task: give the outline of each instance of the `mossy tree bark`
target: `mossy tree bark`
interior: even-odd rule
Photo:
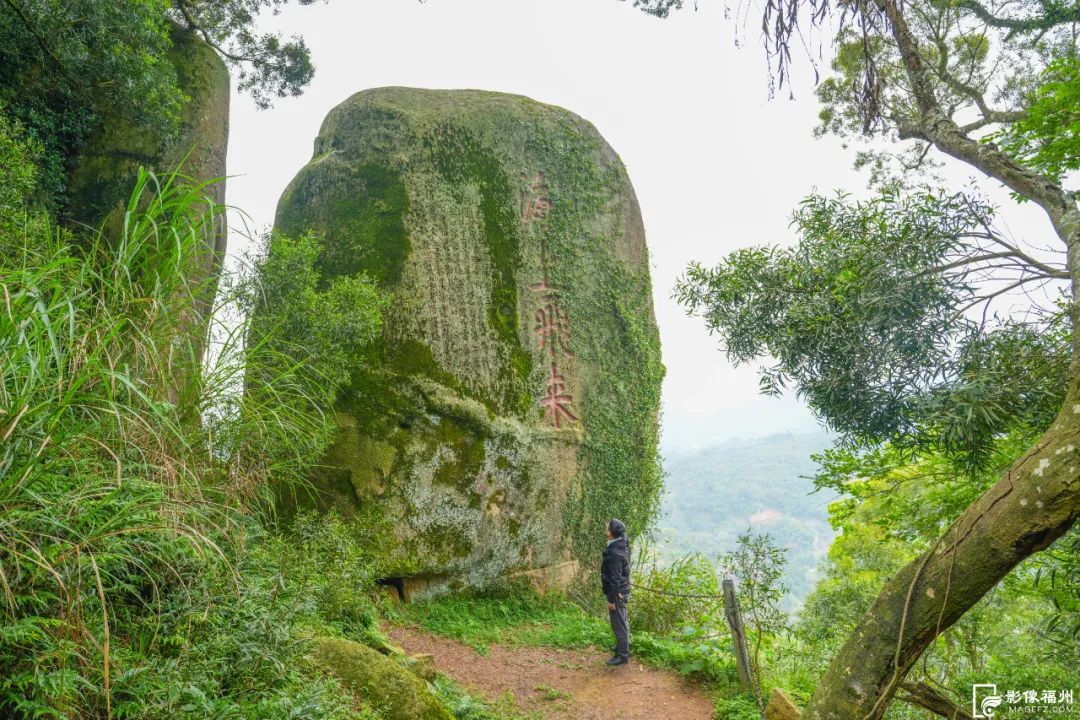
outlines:
[[[803,717],[809,720],[874,720],[881,718],[909,668],[936,637],[954,623],[1024,559],[1045,548],[1071,528],[1080,513],[1080,371],[1077,334],[1073,333],[1072,379],[1064,405],[1049,430],[923,554],[889,580],[824,673]],[[1073,294],[1070,312],[1074,328],[1080,319],[1080,277],[1076,263],[1080,245],[1080,215],[1075,198],[1058,183],[1020,164],[991,144],[978,142],[954,122],[938,100],[920,48],[896,0],[873,0],[873,4],[888,20],[892,38],[900,52],[918,111],[918,123],[900,128],[901,136],[925,140],[945,153],[976,168],[1042,208],[1066,249]]]

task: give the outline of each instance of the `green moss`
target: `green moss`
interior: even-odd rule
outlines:
[[[399,281],[409,252],[408,232],[404,228],[409,206],[405,183],[400,175],[381,165],[374,163],[366,163],[355,169],[355,177],[363,191],[354,195],[328,199],[328,213],[335,221],[323,229],[326,235],[326,248],[319,263],[325,278],[364,272],[382,286],[387,287]]]
[[[426,344],[414,339],[405,339],[392,342],[379,342],[379,350],[384,366],[394,368],[396,372],[403,376],[420,376],[428,378],[467,397],[474,395],[455,375],[444,370],[435,359],[431,350]]]
[[[452,417],[443,417],[436,425],[434,437],[438,444],[453,451],[454,457],[451,461],[441,463],[435,474],[434,482],[456,488],[464,492],[470,492],[483,467],[485,456],[484,439]]]
[[[364,645],[346,639],[325,637],[314,639],[314,658],[316,662],[339,679],[345,688],[376,710],[384,720],[453,720],[453,716],[442,706],[423,680],[391,659]]]
[[[400,378],[376,365],[362,363],[355,368],[348,388],[339,396],[338,407],[355,419],[360,430],[372,437],[389,437],[396,428],[408,429],[417,423],[423,411],[415,395],[408,392],[402,385]]]
[[[444,571],[450,568],[457,568],[460,561],[470,556],[474,549],[474,539],[471,533],[473,526],[466,527],[447,518],[435,517],[433,518],[413,519],[413,527],[414,533],[409,542],[408,554],[417,559],[427,572]]]
[[[588,559],[600,552],[602,537],[595,530],[605,517],[619,516],[639,533],[651,524],[658,511],[662,480],[658,451],[659,433],[658,410],[664,369],[661,362],[659,336],[652,313],[651,289],[646,262],[636,271],[614,253],[611,240],[597,234],[590,220],[611,210],[612,199],[625,194],[629,184],[620,163],[598,163],[597,136],[563,129],[558,141],[548,137],[545,146],[559,148],[552,156],[553,169],[546,173],[553,210],[548,214],[545,235],[550,253],[561,261],[551,268],[551,281],[562,289],[561,304],[571,319],[592,318],[587,333],[574,332],[569,347],[581,363],[590,368],[590,379],[580,400],[582,425],[586,440],[579,450],[580,471],[564,504],[564,523],[575,557]],[[589,262],[588,282],[580,282],[581,263]]]

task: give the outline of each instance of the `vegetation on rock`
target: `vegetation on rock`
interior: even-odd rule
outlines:
[[[351,690],[370,704],[380,717],[386,720],[451,720],[452,716],[431,693],[423,680],[393,660],[360,643],[341,638],[318,638],[314,641],[316,661],[327,668]]]
[[[20,122],[39,147],[41,197],[48,198],[54,208],[65,206],[68,170],[86,142],[118,121],[135,133],[130,146],[114,145],[114,150],[126,150],[139,158],[126,174],[129,184],[138,166],[155,147],[172,147],[177,140],[182,149],[154,169],[168,172],[198,138],[182,133],[186,109],[195,86],[186,78],[189,61],[194,68],[204,61],[197,54],[174,53],[173,46],[192,45],[194,35],[240,72],[240,89],[249,91],[260,105],[267,105],[271,97],[298,94],[313,75],[309,54],[301,39],[283,40],[277,35],[257,35],[253,26],[262,9],[276,10],[288,0],[230,0],[226,2],[135,0],[120,2],[73,0],[61,3],[29,3],[7,0],[0,4],[0,100],[9,116]],[[96,225],[102,218],[75,218]],[[113,196],[110,203],[127,196]]]

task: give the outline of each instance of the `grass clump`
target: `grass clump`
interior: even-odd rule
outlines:
[[[512,693],[508,692],[493,702],[484,701],[464,691],[450,679],[440,674],[432,684],[433,690],[440,701],[453,715],[456,720],[541,720],[542,716],[535,713],[522,713],[517,707]]]
[[[572,694],[566,691],[562,691],[545,684],[541,684],[534,688],[540,695],[543,700],[550,701],[567,700],[572,698]]]

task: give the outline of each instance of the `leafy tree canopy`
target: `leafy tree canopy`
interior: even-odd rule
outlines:
[[[215,48],[227,62],[237,68],[239,75],[239,89],[250,93],[260,108],[270,107],[273,97],[299,96],[315,74],[309,51],[302,38],[296,36],[286,39],[274,34],[258,34],[253,30],[258,16],[264,9],[276,14],[290,0],[171,0],[172,16]],[[301,5],[313,5],[318,0],[296,0]]]
[[[714,269],[692,264],[677,286],[676,295],[689,311],[701,315],[736,364],[770,358],[773,363],[760,370],[763,390],[776,394],[790,384],[849,446],[871,446],[884,442],[909,450],[934,448],[979,465],[989,459],[994,438],[1018,425],[1045,429],[1060,406],[1068,376],[1068,328],[1056,307],[1022,322],[973,317],[969,311],[987,306],[1005,289],[1052,282],[1062,275],[1060,268],[1017,266],[1031,256],[1001,237],[989,220],[993,211],[984,202],[963,194],[902,194],[889,189],[868,201],[811,195],[793,216],[801,239],[793,248],[755,247],[735,251]]]
[[[1025,115],[1001,131],[995,137],[1005,150],[1058,180],[1067,172],[1080,169],[1080,60],[1074,54],[1053,60],[1041,74],[1037,87],[1031,92]]]
[[[261,10],[276,12],[289,0],[125,0],[118,2],[79,0],[28,3],[17,0],[0,0],[0,102],[42,148],[43,183],[47,194],[55,201],[62,195],[66,165],[90,133],[118,112],[138,118],[150,133],[166,137],[175,131],[184,96],[177,86],[176,69],[168,58],[172,32],[182,29],[194,33],[213,46],[226,62],[238,69],[240,89],[249,92],[260,107],[269,107],[272,98],[299,94],[314,75],[310,55],[302,39],[255,33],[254,25]],[[315,0],[297,0],[304,6]]]
[[[684,0],[633,0],[633,6],[648,14],[663,18],[667,17],[673,10],[678,10],[682,8],[684,4]]]
[[[833,486],[842,482],[849,496],[830,505],[830,520],[840,533],[829,550],[820,581],[802,609],[796,630],[804,655],[817,673],[873,602],[883,581],[934,543],[945,527],[995,481],[997,474],[1028,447],[1031,438],[1020,432],[1001,437],[994,445],[992,465],[985,471],[969,472],[933,452],[912,463],[887,447],[859,458],[832,451],[817,479]],[[1080,573],[1080,535],[1074,529],[1051,550],[1032,557],[1011,572],[1002,583],[932,646],[908,678],[952,690],[955,698],[963,698],[972,683],[988,675],[1009,686],[1041,685],[1069,678],[1080,654],[1080,587],[1075,582]]]

